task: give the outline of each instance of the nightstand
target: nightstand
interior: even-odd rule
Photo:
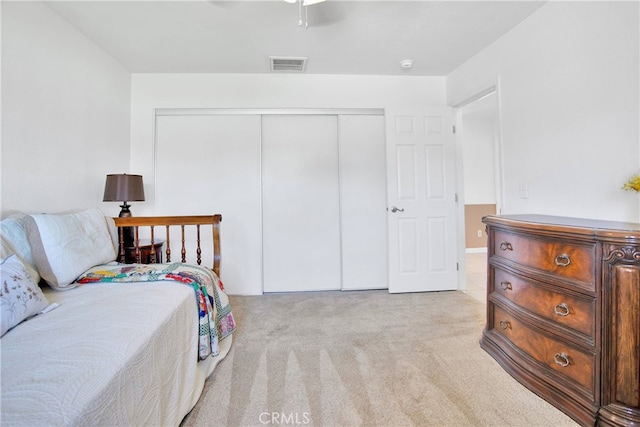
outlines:
[[[140,262],[144,264],[162,263],[162,247],[164,243],[164,240],[154,240],[153,246],[150,240],[139,240]],[[137,263],[135,253],[135,247],[131,246],[132,247],[125,247],[125,264]],[[152,257],[152,247],[155,254],[155,261]]]

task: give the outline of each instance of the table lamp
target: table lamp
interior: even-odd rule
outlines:
[[[106,180],[103,201],[107,202],[114,201],[123,202],[119,216],[120,217],[132,217],[128,202],[133,201],[145,201],[142,175],[118,174],[108,174]],[[126,247],[133,245],[133,229],[130,227],[123,227],[123,239]]]
[[[104,202],[113,201],[124,202],[119,206],[122,208],[118,217],[131,217],[129,201],[145,201],[143,182],[142,175],[116,174],[107,174],[103,200]]]

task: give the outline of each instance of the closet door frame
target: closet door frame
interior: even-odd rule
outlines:
[[[157,187],[157,133],[156,118],[163,116],[191,116],[214,115],[220,116],[229,115],[256,115],[260,116],[271,115],[326,115],[339,117],[346,115],[364,115],[385,116],[385,112],[384,108],[158,108],[154,110],[153,125],[153,148],[152,153],[153,157],[152,172],[153,190],[151,195],[155,204]],[[259,288],[249,294],[260,294],[264,293],[264,267],[263,262],[264,254],[262,254],[261,265],[261,282]],[[259,203],[260,205],[260,216],[262,219],[263,211],[263,201],[261,196]],[[263,188],[262,187],[263,183],[261,178],[259,191],[262,195]],[[261,240],[264,233],[264,223],[261,226]],[[260,155],[262,158],[262,141],[260,141]],[[260,165],[259,175],[262,176],[262,165]],[[386,227],[382,232],[387,233]],[[340,232],[342,236],[341,224],[340,226]],[[342,251],[342,240],[341,243],[340,241]]]

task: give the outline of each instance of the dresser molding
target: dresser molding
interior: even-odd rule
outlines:
[[[640,224],[538,215],[486,216],[483,221],[487,226],[488,244],[487,321],[480,344],[506,371],[530,390],[557,407],[582,425],[640,426]]]

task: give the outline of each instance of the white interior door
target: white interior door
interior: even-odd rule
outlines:
[[[339,122],[341,226],[342,258],[342,290],[371,289],[388,289],[388,273],[386,199],[386,155],[384,115],[340,115]]]
[[[309,115],[263,115],[262,120],[262,174],[263,226],[263,284],[265,292],[324,290],[335,290],[341,288],[340,226],[337,116]]]
[[[228,291],[233,294],[260,294],[261,272],[260,163],[260,115],[169,115],[156,117],[155,178],[155,210],[157,215],[173,215],[222,214],[222,254],[221,277]],[[172,240],[176,246],[172,245],[173,260],[180,260],[180,236],[175,236]],[[202,240],[203,260],[208,259],[211,246],[204,240],[208,237],[203,233]],[[189,250],[190,261],[195,262],[195,250]]]
[[[457,254],[455,172],[455,141],[453,133],[452,111],[448,108],[400,111],[387,110],[387,156],[389,259],[389,292],[402,292],[433,291],[457,289]]]

